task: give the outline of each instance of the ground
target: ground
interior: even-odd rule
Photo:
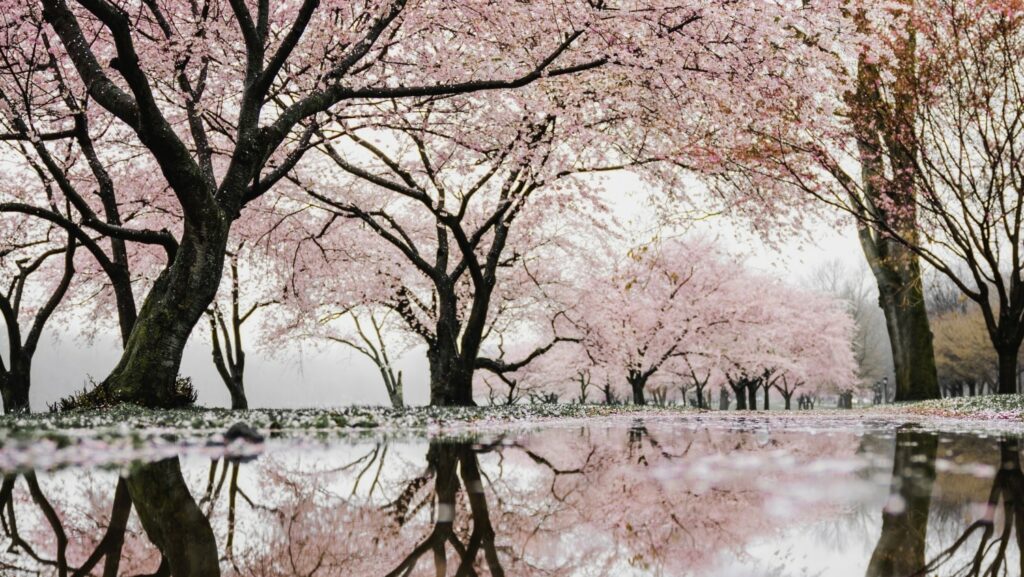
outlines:
[[[316,443],[343,436],[347,438],[370,437],[441,437],[464,440],[483,433],[525,431],[537,427],[572,426],[604,420],[685,418],[719,424],[754,419],[779,427],[813,425],[826,428],[830,422],[845,424],[867,420],[883,420],[952,426],[1024,430],[1024,395],[948,399],[845,410],[825,409],[810,411],[702,411],[681,407],[536,404],[505,407],[449,408],[422,407],[399,409],[376,407],[348,407],[336,409],[261,409],[245,411],[199,408],[162,411],[128,407],[100,411],[90,410],[0,417],[0,470],[6,471],[36,467],[111,464],[168,457],[184,452],[208,455],[242,457],[260,452],[251,442],[233,441],[224,434],[235,423],[244,423],[263,436]]]

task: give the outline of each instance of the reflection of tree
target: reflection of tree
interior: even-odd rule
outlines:
[[[126,535],[133,503],[148,537],[163,556],[154,576],[219,576],[216,546],[210,526],[188,491],[177,458],[135,467],[127,477],[119,477],[114,488],[110,512],[103,535],[95,542],[89,531],[76,525],[78,520],[70,516],[68,511],[55,506],[45,494],[34,471],[5,475],[0,490],[0,523],[10,543],[9,553],[22,552],[40,567],[47,568],[60,577],[84,577],[96,574],[102,560],[102,577],[115,577],[122,573]],[[23,478],[31,503],[38,515],[30,518],[30,536],[20,527],[16,506],[18,502],[15,493],[19,478]],[[40,574],[40,570],[27,567],[14,567],[0,561],[0,568],[27,574]]]
[[[1021,466],[1019,441],[1015,439],[1000,440],[1000,466],[994,477],[991,490],[988,497],[986,511],[982,518],[970,524],[953,544],[944,549],[920,570],[916,575],[929,575],[941,569],[944,575],[972,577],[1024,574],[1024,498],[1024,473]],[[1020,564],[1016,569],[1009,567],[1007,556],[1014,530]],[[1003,513],[1001,527],[996,522],[996,516],[1001,507]],[[972,547],[971,540],[976,534],[979,538]]]
[[[924,564],[929,510],[935,476],[935,461],[938,442],[936,435],[905,428],[897,432],[890,497],[882,513],[882,531],[870,561],[867,573],[868,577],[905,577],[915,574]]]
[[[473,568],[478,555],[482,552],[491,575],[503,577],[504,573],[495,544],[495,532],[491,522],[477,456],[469,444],[443,444],[434,442],[430,446],[427,459],[430,473],[434,476],[437,508],[433,529],[394,570],[388,573],[388,577],[396,577],[410,574],[425,554],[432,551],[436,575],[447,575],[447,554],[446,547],[449,543],[457,554],[459,561],[455,575],[459,577],[477,574]],[[460,485],[460,479],[466,490],[472,518],[472,530],[464,544],[454,528],[457,512],[456,500]]]
[[[43,558],[19,532],[15,504],[14,491],[19,475],[15,474],[5,475],[0,491],[0,517],[5,535],[10,539],[12,551],[22,551],[39,564],[52,567],[62,576],[82,577],[91,574],[100,561],[104,561],[102,577],[117,577],[120,564],[125,533],[132,505],[126,484],[123,479],[119,479],[115,489],[113,503],[106,531],[89,556],[78,567],[72,567],[67,560],[68,539],[60,515],[44,494],[34,471],[22,474],[33,502],[43,516],[52,533],[55,551],[55,559]]]
[[[149,538],[165,557],[171,573],[174,577],[211,577],[220,575],[216,542],[209,522],[192,497],[183,477],[178,458],[173,458],[136,467],[127,478],[127,484],[141,522]]]

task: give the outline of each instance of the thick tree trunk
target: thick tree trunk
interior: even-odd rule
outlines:
[[[907,401],[940,398],[931,332],[924,299],[918,259],[905,248],[888,239],[881,239],[877,243],[887,245],[884,251],[888,259],[877,267],[876,276],[879,293],[879,302],[885,317],[894,361],[896,388],[895,401]],[[904,261],[903,266],[894,266],[894,261]]]
[[[914,141],[916,100],[915,33],[911,27],[904,42],[897,46],[898,65],[889,103],[880,91],[880,72],[877,64],[863,57],[859,63],[856,95],[851,103],[861,164],[863,197],[854,201],[855,205],[864,207],[858,232],[862,248],[875,277],[890,339],[896,374],[896,402],[940,398],[931,332],[924,299],[919,257],[902,243],[871,228],[870,222],[880,220],[913,244],[917,239],[915,166],[916,146]],[[885,124],[879,122],[882,108],[891,114]]]
[[[747,401],[748,397],[745,389],[748,387],[745,385],[734,386],[730,385],[734,392],[736,399],[736,410],[747,410]]]
[[[782,394],[784,398],[784,406],[785,410],[791,410],[791,405],[792,393],[786,394],[788,393],[783,392]]]
[[[1017,393],[1017,387],[1018,349],[1015,347],[1001,347],[997,349],[998,357],[998,394],[1013,394]]]
[[[757,410],[757,393],[758,387],[752,384],[747,384],[748,406],[749,410]]]
[[[435,406],[474,406],[472,387],[473,369],[465,366],[459,354],[451,347],[439,347],[435,346],[428,349],[428,358],[430,370],[430,388],[431,394],[430,405]]]
[[[228,222],[220,221],[200,233],[187,228],[173,263],[158,277],[139,312],[120,361],[101,386],[102,392],[90,399],[99,402],[127,402],[152,407],[172,407],[182,405],[182,399],[175,395],[177,378],[185,345],[193,329],[213,300],[220,282],[227,243]]]
[[[642,406],[646,405],[645,390],[646,379],[631,377],[628,380],[632,390],[633,404]]]
[[[30,366],[26,366],[21,362],[13,362],[8,372],[0,374],[0,394],[3,402],[4,414],[30,413],[29,393],[30,389]]]
[[[196,503],[189,491],[181,472],[179,460],[175,458],[139,466],[125,479],[140,520],[149,538],[165,557],[173,577],[215,577],[220,575],[217,545],[209,522]]]
[[[935,435],[910,431],[899,431],[897,435],[889,504],[883,511],[881,535],[870,560],[866,577],[900,577],[917,574],[925,565],[925,550],[930,502],[935,475],[935,462],[938,443]]]
[[[696,392],[698,409],[702,409],[706,408],[704,398],[704,386],[696,386]]]

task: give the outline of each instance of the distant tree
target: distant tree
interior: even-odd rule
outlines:
[[[932,324],[935,335],[935,345],[937,365],[940,381],[947,396],[977,395],[985,385],[991,387],[996,377],[996,354],[991,345],[983,316],[976,306],[968,306],[963,312],[955,309],[935,317]]]
[[[78,242],[59,228],[29,219],[23,219],[19,222],[0,221],[0,225],[14,225],[0,228],[0,296],[0,320],[6,331],[7,356],[0,355],[0,393],[5,414],[30,411],[29,395],[31,384],[32,362],[44,330],[70,286],[75,275],[75,256]]]

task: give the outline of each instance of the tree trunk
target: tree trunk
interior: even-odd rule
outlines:
[[[95,402],[128,402],[150,407],[168,408],[182,405],[184,400],[176,395],[176,382],[185,345],[193,329],[214,298],[220,282],[224,262],[229,222],[218,215],[218,221],[200,232],[187,225],[181,244],[171,265],[160,274],[146,298],[118,364],[100,387],[104,391],[90,395]]]
[[[758,387],[752,384],[748,384],[747,387],[749,410],[757,411],[757,393]]]
[[[189,491],[181,472],[179,459],[174,458],[139,466],[126,479],[129,491],[141,522],[149,538],[167,559],[172,577],[215,577],[220,575],[217,545],[209,522],[196,503]]]
[[[698,409],[702,409],[706,408],[704,398],[703,386],[696,386],[696,392]]]
[[[883,270],[876,273],[879,295],[879,303],[885,316],[894,361],[896,388],[895,401],[927,400],[940,397],[931,332],[922,287],[918,258],[902,246],[898,246],[890,239],[879,239],[876,244],[885,245],[883,254],[888,254],[887,261],[876,267]],[[904,261],[902,266],[896,265],[893,260]]]
[[[784,406],[785,410],[791,410],[791,400],[793,393],[790,393],[782,392],[782,394],[784,398]]]
[[[433,346],[428,349],[428,358],[430,370],[430,387],[431,395],[430,402],[431,406],[474,406],[472,391],[472,384],[473,370],[464,366],[460,356],[453,347]]]
[[[244,388],[244,383],[242,375],[237,375],[232,378],[232,382],[228,384],[228,388],[231,398],[231,406],[232,410],[248,410],[249,406],[247,400]]]
[[[1001,347],[997,349],[998,357],[998,374],[999,378],[998,387],[998,394],[1013,394],[1017,393],[1017,385],[1018,347]]]
[[[723,386],[720,390],[719,401],[719,410],[725,411],[729,409],[730,404],[729,393]]]
[[[628,379],[632,389],[633,400],[634,404],[642,406],[646,405],[645,390],[645,379],[633,378]]]
[[[389,398],[392,407],[397,409],[404,407],[404,402],[403,393],[400,388],[394,391],[389,391]]]
[[[909,431],[898,431],[897,436],[890,495],[891,511],[888,504],[883,511],[881,535],[870,560],[866,577],[900,577],[917,574],[925,565],[925,549],[932,489],[935,478],[935,462],[938,443],[935,435]]]
[[[917,237],[916,204],[916,184],[913,179],[916,148],[913,138],[915,131],[916,92],[914,51],[915,37],[911,28],[905,42],[898,46],[899,66],[896,71],[897,80],[893,85],[891,108],[880,91],[879,66],[862,56],[858,65],[857,88],[851,105],[860,162],[863,197],[852,201],[858,206],[868,206],[857,229],[860,243],[875,278],[890,340],[896,375],[896,402],[940,398],[931,332],[924,299],[919,257],[897,240],[871,229],[870,221],[879,219],[913,243]],[[882,108],[891,111],[890,121],[883,127],[878,120]],[[891,166],[892,178],[887,178],[887,164]]]
[[[740,384],[742,385],[736,386],[730,385],[733,390],[735,394],[736,400],[736,410],[747,410],[747,400],[748,398],[745,390],[748,386]]]
[[[764,410],[770,410],[770,391],[771,387],[767,385],[764,385],[764,401],[763,406]]]
[[[21,362],[13,361],[8,372],[0,374],[0,394],[3,402],[4,414],[29,413],[30,409],[29,395],[30,387],[30,367]]]

